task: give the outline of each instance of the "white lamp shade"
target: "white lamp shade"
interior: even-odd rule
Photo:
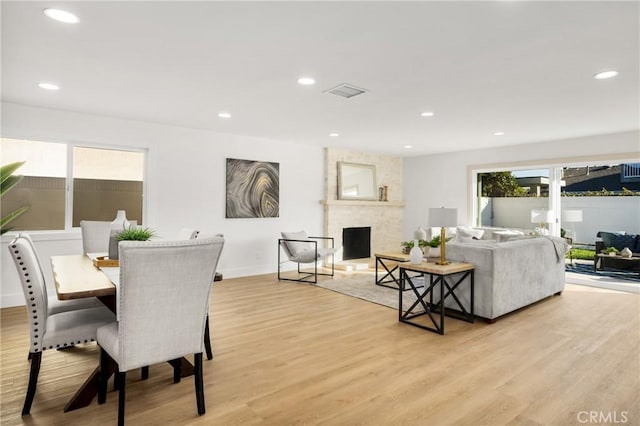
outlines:
[[[429,208],[429,227],[457,227],[457,208],[443,208]]]
[[[582,222],[583,220],[583,211],[581,210],[563,210],[562,215],[564,223],[565,222]]]
[[[553,223],[553,215],[551,210],[541,209],[531,209],[531,223]]]

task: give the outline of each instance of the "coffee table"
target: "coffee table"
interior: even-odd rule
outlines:
[[[612,256],[608,254],[598,253],[594,259],[594,271],[602,270],[605,268],[613,268],[622,270],[635,271],[640,274],[640,256],[627,257],[619,256],[621,255]]]

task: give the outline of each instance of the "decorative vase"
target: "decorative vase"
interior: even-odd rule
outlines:
[[[127,219],[125,210],[118,210],[116,217],[111,223],[111,227],[109,241],[109,250],[108,257],[111,259],[118,259],[118,243],[117,234],[122,231],[130,227],[130,223]]]
[[[421,240],[426,240],[427,236],[426,237],[426,232],[422,227],[418,226],[418,227],[414,232],[414,239]]]
[[[625,247],[620,253],[620,254],[622,257],[631,258],[632,256],[632,251],[627,247]]]
[[[418,240],[414,240],[414,246],[409,253],[410,259],[411,264],[417,265],[422,263],[423,253],[419,246],[419,242]]]

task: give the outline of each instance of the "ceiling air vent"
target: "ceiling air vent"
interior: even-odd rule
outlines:
[[[350,98],[367,92],[367,90],[349,84],[343,83],[331,89],[325,91],[325,93],[329,93],[346,98]]]

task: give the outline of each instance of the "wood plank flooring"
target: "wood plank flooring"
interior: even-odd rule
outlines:
[[[215,359],[204,362],[206,415],[197,417],[193,378],[187,378],[174,385],[168,364],[151,365],[149,381],[140,381],[138,372],[128,373],[126,421],[131,425],[570,425],[588,418],[579,412],[597,411],[611,420],[626,417],[627,424],[640,425],[640,295],[569,285],[561,296],[548,299],[491,324],[478,321],[472,324],[448,318],[444,337],[398,322],[397,311],[310,285],[277,281],[274,274],[226,280],[214,286],[211,308],[212,339]],[[1,425],[82,425],[115,424],[117,412],[117,393],[109,392],[105,406],[94,401],[90,406],[67,414],[61,409],[98,362],[98,352],[94,344],[63,351],[44,352],[39,384],[30,417],[20,417],[29,372],[27,319],[23,307],[1,309]]]

